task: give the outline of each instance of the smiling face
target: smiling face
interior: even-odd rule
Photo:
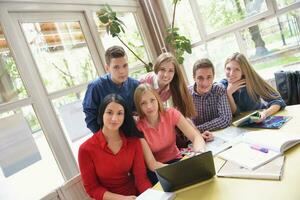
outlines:
[[[118,131],[122,124],[123,124],[125,113],[124,109],[122,105],[115,102],[112,102],[108,104],[104,112],[103,117],[103,129],[105,129],[111,131]]]
[[[170,83],[172,80],[174,76],[175,72],[175,68],[172,62],[164,62],[160,65],[159,70],[157,73],[158,78],[158,82],[159,86],[163,86],[162,87]]]
[[[201,68],[197,69],[193,78],[196,83],[196,92],[200,94],[201,95],[206,93],[210,91],[212,87],[213,83],[214,77],[213,69],[211,68]]]
[[[159,106],[158,101],[155,95],[150,91],[146,91],[142,94],[141,98],[139,106],[140,106],[142,112],[145,116],[147,118],[153,118],[158,117],[158,110]]]
[[[233,60],[231,61],[230,62],[226,64],[225,69],[225,74],[227,79],[229,83],[233,83],[237,81],[242,79],[242,71],[240,67],[240,64],[236,61]]]
[[[129,72],[127,57],[125,55],[124,57],[114,58],[111,59],[109,65],[106,65],[106,69],[111,75],[112,80],[115,84],[120,85],[127,80]]]

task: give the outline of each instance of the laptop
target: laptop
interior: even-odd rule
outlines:
[[[193,157],[186,159],[180,161],[158,169],[156,169],[156,174],[160,183],[162,187],[165,192],[170,192],[204,181],[211,179],[216,173],[213,159],[212,152],[208,150],[208,152],[203,153]]]

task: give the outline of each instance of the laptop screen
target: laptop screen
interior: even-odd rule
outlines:
[[[158,169],[156,171],[157,176],[162,187],[165,192],[169,192],[177,190],[188,186],[194,184],[207,180],[211,178],[215,175],[215,170],[212,152],[208,151],[199,155],[186,159],[180,161]]]

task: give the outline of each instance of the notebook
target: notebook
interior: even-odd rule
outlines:
[[[233,125],[234,126],[238,126],[236,127],[242,126],[246,124],[252,123],[253,122],[257,120],[255,119],[257,119],[259,115],[259,111],[255,111],[245,116],[240,119],[237,120],[232,123]]]
[[[260,167],[255,170],[251,170],[247,169],[229,161],[225,161],[221,168],[217,171],[217,176],[222,177],[244,178],[253,179],[263,179],[276,180],[280,180],[282,175],[284,162],[284,156],[281,156]]]
[[[257,111],[255,111],[240,119],[233,122],[234,127],[235,126],[242,127],[261,128],[270,129],[277,129],[281,128],[284,124],[292,118],[293,117],[287,116],[270,116],[268,117],[263,121],[259,123],[257,123],[257,121],[259,118],[259,112]]]
[[[251,123],[243,125],[243,127],[261,128],[270,129],[277,129],[281,128],[284,124],[292,118],[293,117],[287,116],[268,116],[263,122],[257,123]]]
[[[153,189],[148,189],[145,191],[136,198],[136,200],[154,200],[152,199],[159,200],[173,200],[175,198],[176,194],[172,192],[165,192]]]
[[[165,192],[171,192],[203,181],[208,180],[215,175],[215,168],[212,153],[211,151],[208,151],[193,157],[179,161],[158,169],[156,169],[156,174],[160,183],[162,187]]]
[[[284,133],[285,132],[263,130],[265,131],[258,131],[245,133],[245,134],[241,139],[241,141],[237,143],[227,150],[218,154],[218,157],[232,162],[243,167],[253,170],[267,163],[277,157],[281,155],[288,149],[300,142],[300,134]]]

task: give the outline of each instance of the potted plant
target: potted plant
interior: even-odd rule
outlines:
[[[139,60],[144,64],[147,72],[153,71],[153,63],[147,63],[140,58],[122,39],[120,36],[121,32],[125,33],[124,29],[125,25],[117,16],[117,14],[109,5],[105,5],[104,7],[97,12],[97,16],[100,21],[106,28],[107,33],[113,37],[117,37],[120,42]],[[183,56],[184,52],[191,53],[191,44],[190,40],[183,36],[178,33],[179,29],[173,25],[174,23],[177,3],[181,0],[173,0],[174,7],[173,8],[173,15],[172,22],[171,26],[167,30],[167,35],[165,39],[170,48],[171,48],[179,63],[182,64],[184,60]]]

